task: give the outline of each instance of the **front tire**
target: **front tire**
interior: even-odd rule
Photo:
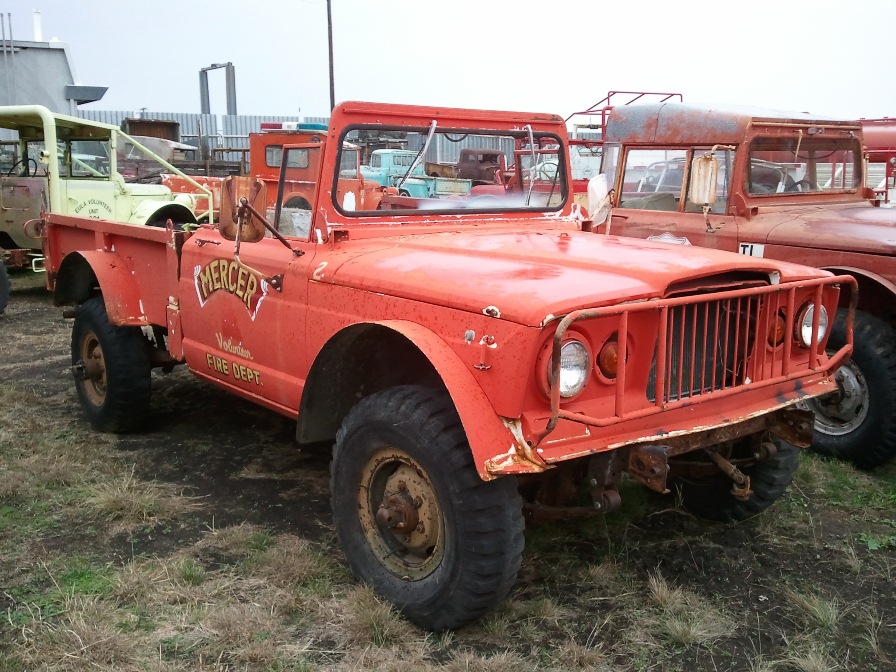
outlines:
[[[336,438],[331,467],[331,501],[337,535],[354,575],[396,606],[417,626],[436,631],[455,628],[483,615],[506,597],[515,580],[522,558],[524,521],[515,479],[506,477],[485,483],[477,473],[462,424],[446,392],[414,386],[402,386],[381,391],[362,400],[349,412]]]
[[[871,469],[887,462],[896,454],[896,353],[896,335],[889,324],[870,314],[859,311],[855,313],[854,336],[854,347],[852,358],[835,372],[834,377],[839,391],[807,402],[808,407],[816,416],[812,450],[820,454],[849,461],[863,469]],[[834,351],[846,342],[845,311],[841,310],[832,329],[828,347]]]
[[[782,496],[793,479],[799,461],[800,449],[784,441],[774,440],[776,452],[765,459],[740,468],[741,472],[750,477],[751,493],[747,500],[736,498],[732,491],[733,481],[722,472],[699,478],[683,478],[675,480],[675,488],[679,492],[684,508],[701,518],[725,521],[742,521],[757,515],[768,508]],[[734,452],[734,459],[749,448],[749,443],[743,442]]]
[[[138,428],[148,416],[150,401],[151,370],[142,333],[138,327],[123,327],[110,324],[102,296],[97,296],[85,301],[76,310],[71,343],[72,366],[78,398],[93,428],[99,431],[121,433]]]

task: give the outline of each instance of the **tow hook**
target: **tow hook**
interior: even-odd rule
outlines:
[[[735,498],[744,501],[748,500],[753,493],[751,489],[750,480],[749,476],[745,475],[734,465],[716,452],[705,449],[704,450],[719,469],[734,481],[731,492]]]

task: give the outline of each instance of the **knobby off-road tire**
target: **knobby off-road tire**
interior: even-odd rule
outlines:
[[[424,629],[439,631],[454,628],[481,616],[505,598],[515,581],[524,546],[522,504],[514,478],[506,477],[487,482],[480,480],[461,422],[447,393],[417,386],[399,386],[372,395],[359,402],[346,417],[336,439],[331,466],[331,502],[338,538],[354,575],[399,608],[408,619]]]
[[[9,300],[11,291],[11,282],[7,268],[4,263],[0,259],[0,314],[1,316],[4,312]]]
[[[896,455],[896,333],[890,325],[872,315],[857,310],[855,317],[853,354],[851,359],[834,374],[839,389],[837,393],[809,401],[806,406],[816,414],[812,450],[820,454],[850,461],[859,468],[870,469],[882,465]],[[846,342],[845,318],[847,311],[841,310],[832,329],[828,348],[834,351]]]
[[[144,422],[149,412],[150,398],[151,370],[141,330],[136,327],[120,327],[109,323],[102,297],[94,297],[77,307],[72,333],[71,351],[76,390],[83,409],[94,429],[106,432],[126,432],[137,428]]]
[[[739,521],[748,519],[764,511],[783,495],[792,480],[799,462],[800,450],[791,444],[778,440],[774,440],[778,452],[768,458],[740,470],[749,477],[752,493],[746,501],[735,497],[732,491],[733,481],[723,473],[701,478],[676,480],[673,490],[680,493],[683,506],[692,513],[702,518],[725,521]]]

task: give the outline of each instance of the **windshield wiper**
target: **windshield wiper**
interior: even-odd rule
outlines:
[[[395,187],[400,188],[410,176],[412,172],[419,164],[421,159],[425,154],[429,146],[437,126],[437,121],[433,119],[425,142],[422,148],[417,154],[408,170]]]

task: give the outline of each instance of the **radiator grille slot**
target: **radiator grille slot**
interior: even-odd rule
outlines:
[[[747,380],[745,371],[755,339],[755,330],[760,309],[760,299],[756,297],[740,297],[732,299],[674,306],[664,313],[665,324],[661,325],[660,336],[665,343],[658,342],[648,381],[647,394],[649,400],[655,403],[658,395],[666,403],[692,398],[745,384]],[[662,369],[663,377],[658,388],[657,371]],[[658,367],[659,356],[664,357],[664,366]]]

